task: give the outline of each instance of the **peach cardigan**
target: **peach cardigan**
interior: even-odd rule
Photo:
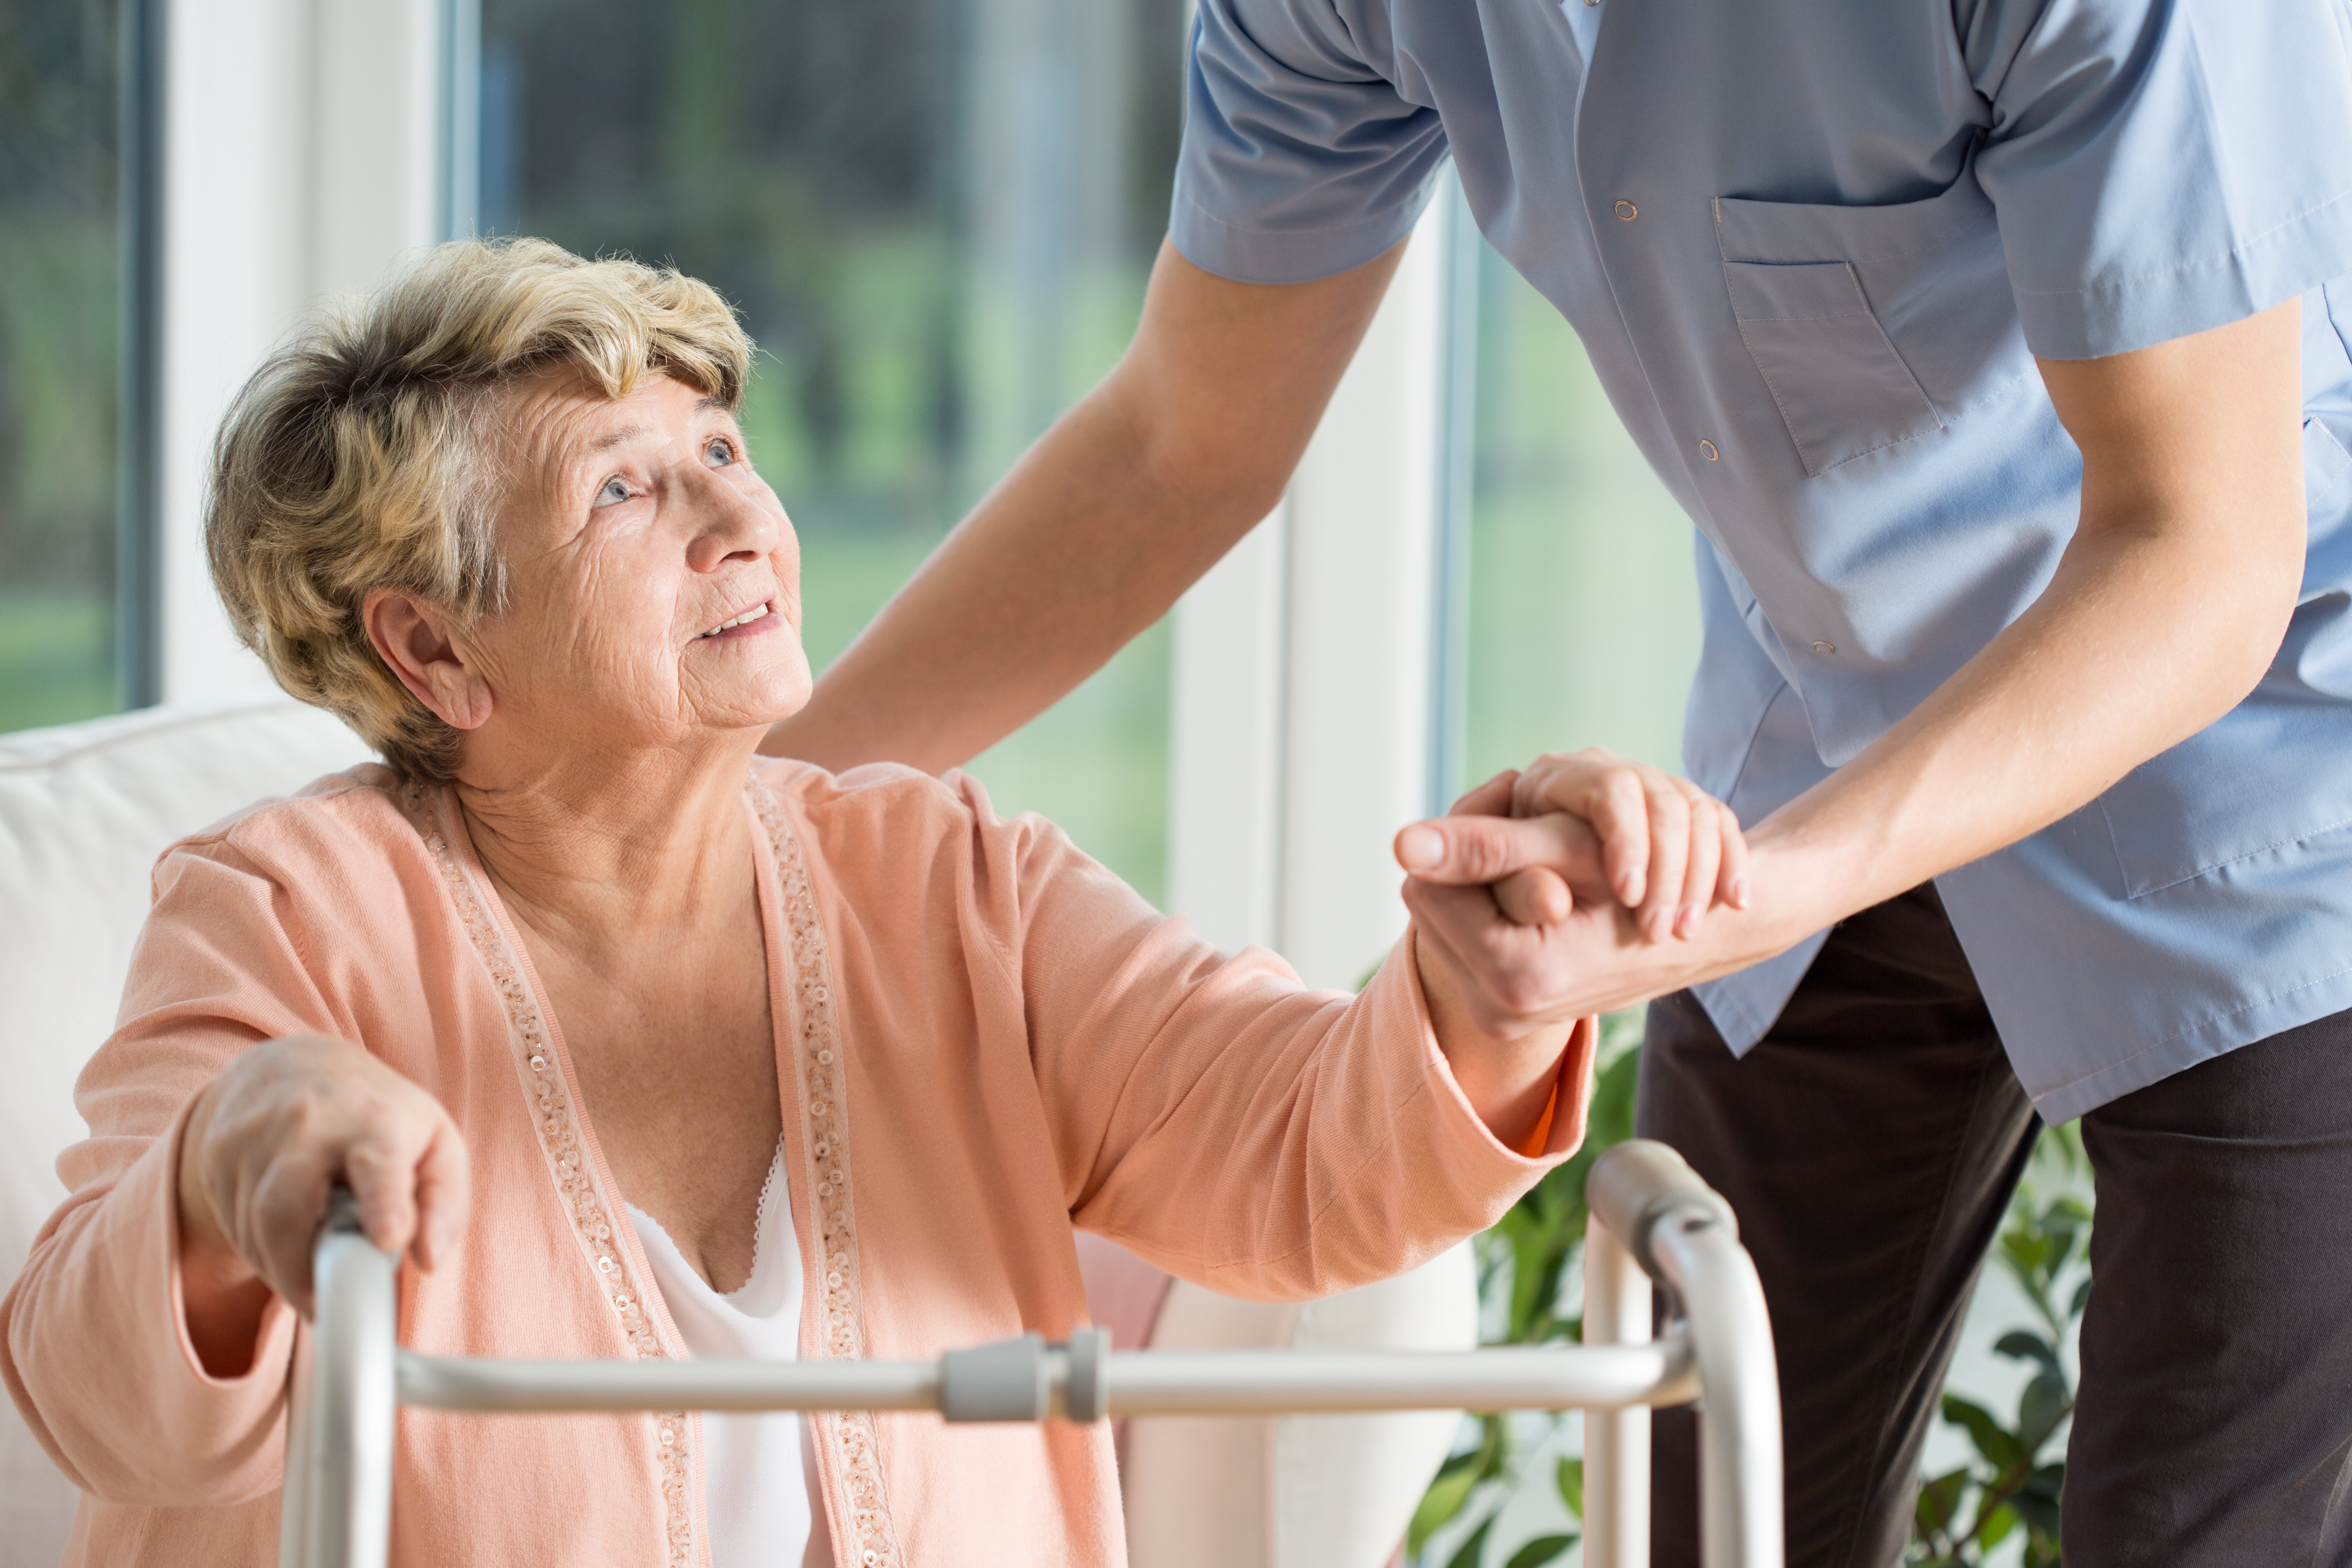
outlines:
[[[1033,1330],[1056,1339],[1086,1320],[1073,1226],[1106,1234],[1179,1276],[1245,1298],[1309,1298],[1398,1272],[1486,1225],[1580,1140],[1592,1043],[1588,1026],[1563,1060],[1559,1116],[1538,1158],[1503,1148],[1473,1114],[1436,1049],[1406,938],[1360,996],[1307,990],[1270,953],[1213,952],[1034,816],[998,819],[976,782],[871,766],[837,778],[803,764],[761,762],[748,784],[805,1299],[802,1355],[917,1357]],[[659,1303],[529,959],[445,792],[406,789],[369,765],[251,809],[165,853],[116,1032],[89,1065],[77,1095],[92,1133],[59,1161],[70,1198],[46,1226],[0,1314],[8,1389],[57,1463],[85,1490],[68,1563],[266,1564],[274,1559],[292,1314],[273,1301],[248,1372],[215,1379],[194,1360],[177,1302],[173,1171],[185,1110],[231,1058],[262,1038],[310,1030],[357,1041],[437,1096],[460,1126],[474,1160],[474,1211],[458,1253],[431,1277],[402,1272],[402,1340],[425,1352],[481,1356],[680,1356],[683,1346]],[[395,1564],[705,1564],[693,1415],[488,1416],[400,1412],[392,1557]],[[1109,1424],[947,1426],[932,1415],[820,1416],[814,1444],[830,1536],[845,1565],[1119,1563],[1124,1553]]]

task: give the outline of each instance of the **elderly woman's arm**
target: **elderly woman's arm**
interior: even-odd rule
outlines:
[[[157,868],[157,902],[136,954],[119,1029],[85,1069],[76,1096],[92,1133],[59,1161],[71,1197],[44,1228],[0,1312],[0,1370],[30,1428],[77,1486],[116,1502],[203,1505],[236,1502],[275,1489],[282,1475],[284,1393],[294,1324],[285,1298],[239,1259],[222,1230],[247,1225],[259,1205],[314,1203],[330,1170],[315,1167],[310,1184],[282,1161],[235,1162],[227,1151],[258,1143],[230,1135],[272,1115],[269,1085],[329,1053],[377,1108],[425,1095],[372,1058],[331,1037],[355,1034],[307,968],[305,934],[276,880],[223,842],[180,847]],[[314,1163],[328,1156],[338,1129],[321,1124],[278,1145]],[[307,1287],[307,1256],[285,1269],[288,1293]],[[217,1208],[203,1191],[208,1184],[226,1194]]]
[[[1407,933],[1360,995],[1307,989],[1276,956],[1258,949],[1226,956],[1199,942],[1036,818],[994,819],[977,784],[962,784],[974,820],[981,904],[1003,931],[1008,962],[1017,965],[1032,1055],[1073,1217],[1079,1226],[1114,1237],[1168,1270],[1236,1296],[1288,1300],[1328,1293],[1400,1272],[1496,1221],[1518,1195],[1580,1143],[1594,1037],[1590,1023],[1511,1042],[1482,1037]]]

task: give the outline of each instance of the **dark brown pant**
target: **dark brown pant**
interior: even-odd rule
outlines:
[[[1916,1494],[1918,1463],[1974,1282],[2039,1127],[1932,888],[1921,888],[1840,924],[1765,1041],[1738,1061],[1686,993],[1652,1004],[1640,1081],[1639,1131],[1675,1145],[1733,1205],[1770,1305],[1782,1382],[1790,1568],[1882,1568],[1900,1561]],[[2063,1549],[2069,1566],[2352,1565],[2352,1015],[2337,1015],[2235,1050],[2099,1108],[2083,1120],[2097,1197],[2079,1396],[2067,1457]],[[1688,1412],[1667,1412],[1654,1425],[1653,1560],[1661,1568],[1697,1564],[1696,1431]]]

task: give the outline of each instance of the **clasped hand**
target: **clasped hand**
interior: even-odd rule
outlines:
[[[1786,943],[1752,912],[1749,846],[1731,810],[1689,782],[1597,749],[1545,755],[1525,770],[1500,773],[1460,798],[1446,816],[1409,826],[1397,835],[1394,853],[1409,875],[1402,889],[1422,948],[1446,973],[1478,1027],[1505,1039],[1576,1017],[1621,1008],[1754,963]]]

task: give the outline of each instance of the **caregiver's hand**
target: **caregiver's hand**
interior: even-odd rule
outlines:
[[[182,1286],[191,1339],[209,1371],[233,1375],[249,1360],[261,1311],[273,1292],[308,1316],[312,1309],[311,1253],[331,1184],[339,1178],[354,1190],[367,1237],[386,1253],[411,1248],[419,1266],[429,1270],[448,1254],[467,1213],[468,1160],[462,1139],[446,1110],[431,1096],[363,1049],[326,1037],[299,1036],[268,1041],[242,1054],[205,1089],[187,1124],[177,1163]]]
[[[1577,899],[1612,898],[1635,913],[1635,927],[1650,941],[1695,937],[1710,908],[1746,909],[1748,898],[1748,848],[1734,813],[1694,784],[1595,747],[1572,753],[1548,753],[1522,773],[1506,772],[1463,797],[1445,817],[1410,826],[1397,836],[1395,850],[1400,864],[1419,879],[1463,887],[1490,885],[1494,902],[1517,923],[1540,925],[1564,919]]]
[[[1444,965],[1467,1015],[1484,1034],[1506,1040],[1580,1017],[1616,1010],[1750,966],[1791,946],[1822,923],[1816,899],[1764,897],[1748,908],[1722,909],[1687,941],[1654,941],[1638,926],[1636,914],[1611,897],[1578,898],[1562,918],[1539,922],[1514,918],[1484,886],[1460,886],[1413,877],[1402,888],[1419,951]],[[1775,834],[1768,822],[1753,847],[1753,876],[1759,888],[1804,887],[1819,870],[1811,855]],[[1556,815],[1515,825],[1523,828],[1543,824],[1564,840],[1574,833],[1575,819]]]

